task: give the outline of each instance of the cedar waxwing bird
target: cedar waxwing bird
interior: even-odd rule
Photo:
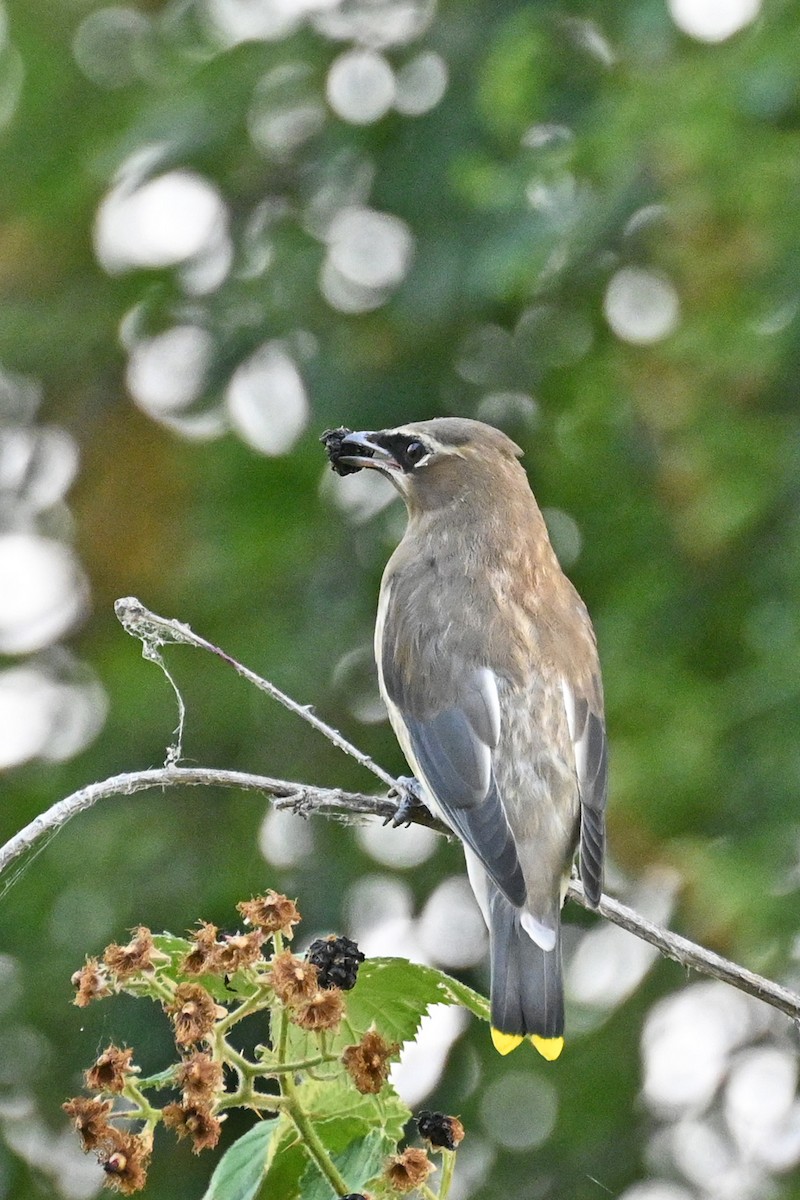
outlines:
[[[330,431],[323,437],[334,468],[341,473],[372,467],[390,478],[408,508],[408,526],[382,577],[375,637],[379,682],[394,731],[422,789],[425,802],[464,842],[468,876],[490,934],[492,1039],[500,1053],[509,1053],[527,1036],[546,1059],[555,1059],[563,1049],[564,1009],[561,958],[560,913],[576,848],[580,845],[580,873],[588,900],[596,906],[602,891],[607,760],[601,681],[594,633],[585,605],[561,570],[519,458],[523,451],[501,431],[474,420],[444,417],[377,432]]]

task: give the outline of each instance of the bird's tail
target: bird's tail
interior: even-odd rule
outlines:
[[[511,905],[502,893],[490,884],[489,904],[491,953],[491,1026],[494,1045],[501,1054],[508,1054],[528,1036],[541,1055],[550,1060],[557,1058],[563,1049],[564,1007],[561,953],[560,912],[555,913],[556,938],[553,949],[545,952],[522,927],[520,910]]]

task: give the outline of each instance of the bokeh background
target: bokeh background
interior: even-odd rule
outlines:
[[[448,413],[489,419],[518,439],[560,558],[592,610],[602,651],[612,749],[609,890],[681,932],[789,984],[800,984],[800,742],[797,717],[800,686],[800,13],[795,0],[176,0],[109,5],[90,0],[4,0],[0,17],[0,818],[6,836],[73,788],[117,772],[160,765],[176,723],[175,697],[113,618],[113,599],[130,593],[218,642],[335,724],[394,773],[404,769],[378,697],[369,644],[380,571],[404,524],[392,492],[369,472],[341,481],[326,470],[317,437],[330,424],[369,429]],[[199,917],[232,927],[235,901],[271,884],[301,898],[302,942],[331,929],[358,936],[369,953],[408,953],[485,988],[485,937],[463,877],[460,850],[421,830],[392,831],[277,815],[255,796],[195,790],[111,800],[75,821],[3,886],[0,898],[0,1197],[90,1198],[101,1186],[97,1165],[82,1156],[58,1106],[80,1087],[80,1070],[111,1037],[131,1043],[147,1071],[168,1055],[167,1025],[143,1001],[71,1008],[70,974],[137,922],[181,932]],[[467,1128],[453,1199],[734,1200],[800,1196],[797,1031],[763,1005],[687,973],[573,906],[566,912],[570,1042],[555,1066],[523,1051],[500,1061],[478,1024],[448,1013],[431,1021],[397,1079],[409,1101],[460,1113]],[[370,791],[375,781],[306,727],[201,652],[175,647],[166,656],[188,705],[185,760]],[[147,1193],[155,1200],[200,1196],[213,1163],[161,1140]]]

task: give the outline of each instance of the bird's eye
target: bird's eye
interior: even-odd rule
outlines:
[[[412,464],[418,464],[427,453],[426,447],[419,440],[413,440],[408,443],[405,451],[408,461]]]

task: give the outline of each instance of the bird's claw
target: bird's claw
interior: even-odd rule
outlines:
[[[424,797],[423,785],[416,778],[401,776],[398,780],[398,787],[389,789],[389,798],[398,797],[397,810],[384,821],[384,825],[391,825],[394,829],[403,826],[409,827],[415,820],[415,815],[421,809],[429,813]]]

